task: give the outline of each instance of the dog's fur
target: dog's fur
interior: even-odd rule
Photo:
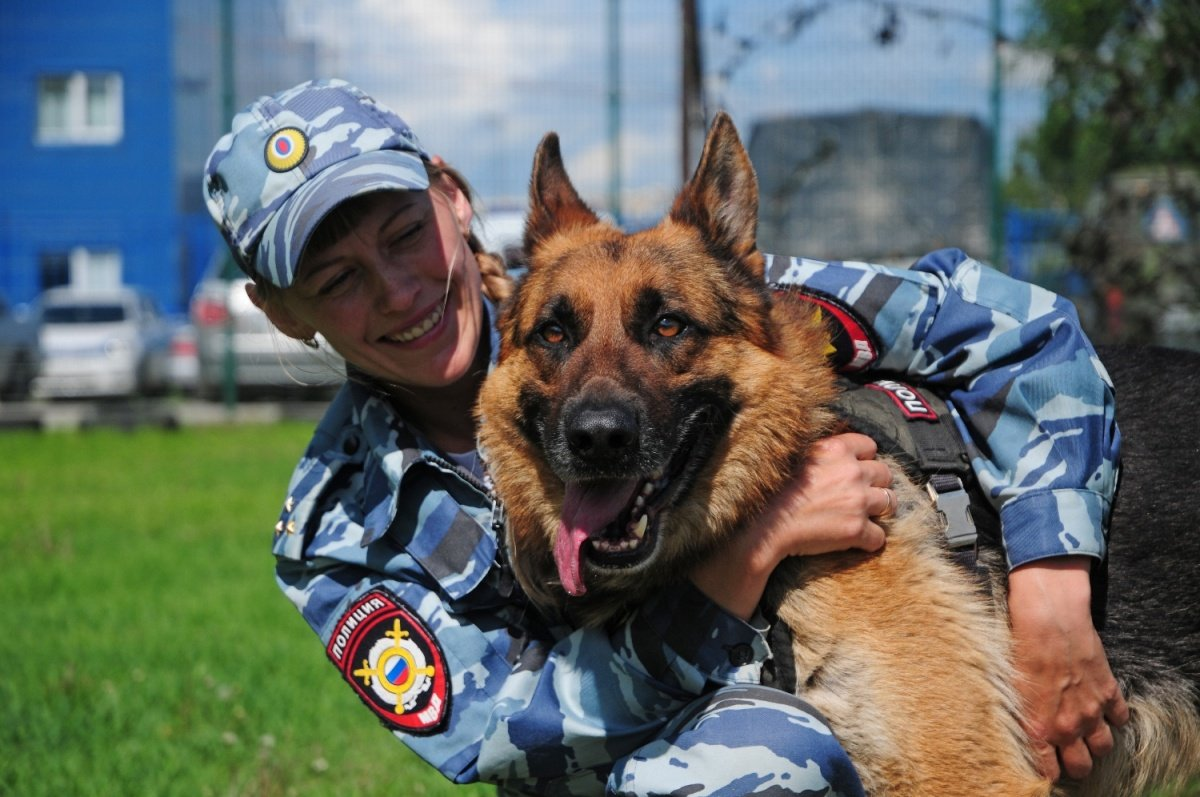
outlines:
[[[528,274],[501,314],[501,352],[480,397],[481,442],[507,513],[509,555],[522,586],[535,600],[588,624],[604,624],[629,613],[652,590],[668,587],[738,530],[802,463],[813,442],[834,430],[835,381],[826,359],[827,331],[806,304],[767,291],[756,241],[757,186],[752,167],[729,118],[720,114],[710,132],[696,173],[659,226],[629,236],[601,221],[581,200],[567,178],[555,135],[545,137],[535,158],[527,234]],[[776,574],[768,596],[793,633],[797,691],[827,717],[872,795],[1047,795],[1053,786],[1036,773],[1019,721],[999,559],[993,599],[944,553],[940,523],[922,490],[894,467],[899,509],[887,522],[888,542],[880,553],[848,552],[787,560]],[[1200,625],[1194,618],[1200,551],[1192,540],[1187,562],[1166,558],[1157,574],[1143,575],[1136,556],[1161,550],[1163,543],[1142,539],[1163,522],[1149,506],[1128,517],[1116,512],[1109,652],[1130,701],[1133,718],[1080,794],[1136,795],[1153,783],[1171,783],[1200,774],[1200,717],[1194,685],[1200,672]],[[633,496],[649,481],[648,530],[635,548],[625,525]],[[1181,453],[1176,453],[1199,465],[1195,447]],[[1185,583],[1190,600],[1168,589]]]

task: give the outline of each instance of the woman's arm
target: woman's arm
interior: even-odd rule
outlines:
[[[907,270],[856,263],[830,263],[772,257],[768,277],[777,282],[801,286],[844,313],[850,328],[837,330],[852,343],[845,366],[909,375],[937,388],[948,401],[971,453],[977,479],[1000,513],[1004,546],[1010,569],[1010,610],[1030,732],[1041,747],[1043,773],[1055,778],[1060,772],[1053,747],[1069,776],[1083,776],[1091,767],[1091,757],[1104,754],[1112,743],[1101,717],[1119,725],[1128,713],[1107,665],[1089,614],[1090,586],[1077,576],[1105,554],[1105,531],[1114,491],[1119,443],[1112,386],[1069,302],[1041,288],[1009,278],[955,250],[942,250],[920,259]]]
[[[1107,754],[1113,748],[1112,728],[1125,724],[1130,713],[1110,669],[1091,615],[1090,557],[1066,556],[1033,562],[1016,568],[1009,574],[1009,608],[1014,640],[1014,655],[1018,668],[1026,675],[1017,684],[1027,707],[1024,724],[1034,744],[1039,767],[1046,776],[1056,780],[1061,774],[1080,779],[1090,772],[1094,759]]]

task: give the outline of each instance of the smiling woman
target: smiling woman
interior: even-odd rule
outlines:
[[[465,267],[467,244],[463,236],[470,223],[470,204],[451,179],[442,176],[425,192],[388,191],[368,194],[350,201],[319,226],[308,243],[293,286],[268,301],[255,289],[251,294],[277,327],[293,337],[307,338],[318,332],[357,368],[384,382],[445,388],[456,383],[478,353],[483,316],[480,269]],[[350,218],[357,219],[357,228],[345,230]]]

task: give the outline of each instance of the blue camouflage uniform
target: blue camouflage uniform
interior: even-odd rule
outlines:
[[[278,582],[330,650],[364,596],[377,592],[396,606],[372,624],[377,631],[397,616],[409,631],[429,634],[421,653],[446,680],[438,711],[427,711],[433,687],[414,705],[429,721],[402,726],[376,661],[389,643],[349,643],[359,654],[336,665],[399,739],[454,781],[485,780],[501,784],[501,793],[613,794],[861,794],[858,778],[820,716],[803,702],[757,684],[769,652],[762,625],[731,617],[688,584],[648,601],[628,623],[613,630],[574,630],[539,616],[515,589],[498,544],[503,522],[484,478],[442,455],[365,385],[349,383],[335,400],[294,474],[275,538]],[[768,279],[781,285],[798,285],[842,322],[849,347],[843,370],[902,372],[944,389],[972,450],[976,472],[999,508],[1011,565],[1066,553],[1102,556],[1118,444],[1111,387],[1068,302],[1041,289],[1017,282],[951,249],[928,255],[906,271],[865,264],[768,257]]]
[[[438,450],[366,384],[351,380],[334,399],[292,477],[274,538],[278,583],[320,638],[338,672],[388,729],[454,782],[495,781],[503,794],[863,794],[857,775],[819,713],[796,698],[760,684],[769,653],[765,625],[729,616],[688,583],[649,599],[629,621],[615,628],[576,630],[533,609],[517,590],[500,546],[504,520],[474,455],[452,457]],[[951,249],[925,257],[908,270],[768,257],[768,280],[805,292],[830,317],[842,370],[912,375],[947,395],[971,449],[979,479],[999,509],[1010,565],[1065,553],[1102,556],[1118,441],[1111,388],[1068,303],[1042,290],[1007,278]],[[285,289],[314,224],[337,202],[373,190],[427,190],[426,154],[407,125],[389,109],[342,81],[314,81],[257,101],[241,113],[210,156],[204,187],[206,204],[241,267]]]

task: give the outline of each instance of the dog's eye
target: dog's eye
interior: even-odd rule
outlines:
[[[656,321],[654,328],[654,332],[661,337],[672,338],[677,336],[683,332],[686,326],[685,322],[681,319],[672,315],[664,315]]]
[[[537,334],[546,344],[556,345],[565,341],[566,337],[564,329],[557,322],[547,322],[538,328]]]

